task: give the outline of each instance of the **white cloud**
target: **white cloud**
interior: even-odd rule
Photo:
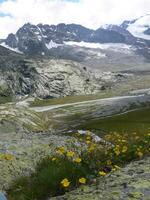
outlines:
[[[108,23],[121,23],[125,19],[132,19],[148,13],[150,13],[150,0],[80,0],[80,3],[76,3],[70,2],[63,0],[8,0],[0,5],[0,12],[10,15],[11,16],[0,17],[0,37],[6,37],[8,33],[12,32],[16,32],[17,29],[25,23],[30,22],[34,24],[42,23],[53,24],[57,24],[62,22],[69,23],[77,23],[92,28],[97,28],[101,25]]]

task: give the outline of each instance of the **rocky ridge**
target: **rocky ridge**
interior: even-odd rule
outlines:
[[[1,52],[0,57],[0,93],[1,97],[6,97],[10,96],[15,97],[19,97],[27,95],[36,97],[45,98],[63,97],[66,96],[76,95],[95,94],[105,89],[111,87],[115,82],[126,79],[127,75],[121,75],[118,73],[99,73],[95,74],[90,72],[85,66],[73,61],[56,59],[29,58],[26,58],[25,56],[14,53],[8,50],[3,47],[0,48]],[[5,55],[3,55],[5,51]]]

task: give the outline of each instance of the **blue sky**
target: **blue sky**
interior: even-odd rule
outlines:
[[[95,29],[100,27],[101,25],[108,24],[120,24],[123,20],[127,20],[134,19],[143,15],[150,13],[150,0],[0,0],[0,38],[4,38],[11,32],[15,33],[18,29],[20,27],[25,23],[29,22],[35,24],[41,23],[48,24],[69,23],[74,23],[83,25],[87,27]]]

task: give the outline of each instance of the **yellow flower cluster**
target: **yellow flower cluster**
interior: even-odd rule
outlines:
[[[78,158],[75,158],[74,162],[79,163],[81,163],[82,159],[80,157],[76,157]]]
[[[126,157],[127,159],[129,154],[130,155],[130,152],[134,152],[133,157],[134,158],[142,158],[144,154],[143,146],[140,146],[140,134],[135,132],[130,134],[130,135],[127,133],[123,133],[125,134],[114,132],[116,133],[110,133],[105,135],[104,138],[105,143],[100,142],[99,144],[95,143],[92,137],[93,137],[90,131],[87,131],[86,134],[82,134],[76,133],[75,136],[77,136],[79,141],[83,143],[84,145],[85,149],[81,154],[77,153],[78,151],[64,149],[66,148],[62,146],[58,147],[56,152],[61,155],[61,158],[67,159],[72,162],[76,163],[75,167],[79,168],[81,167],[83,163],[89,165],[91,165],[95,170],[99,176],[104,177],[105,177],[109,172],[118,170],[121,168],[117,165],[121,165],[126,162]],[[69,181],[66,177],[60,183],[63,188],[68,188],[71,184],[73,185],[74,180]],[[78,177],[75,181],[76,184],[86,184],[87,180],[84,176],[79,178],[78,174],[77,177]],[[142,142],[148,143],[148,136],[150,136],[149,132],[147,135],[146,133],[146,138]],[[60,158],[56,156],[56,157],[51,158],[52,161],[56,161]],[[129,157],[130,160],[130,156]]]
[[[101,176],[106,176],[106,173],[103,171],[99,171],[98,175],[99,174]]]
[[[68,179],[66,178],[61,181],[61,185],[65,188],[69,187],[70,183]]]
[[[0,160],[5,160],[10,161],[14,159],[14,156],[11,154],[0,154]]]
[[[114,153],[118,156],[120,153],[120,146],[118,145],[116,145],[114,149]]]
[[[64,147],[60,147],[56,149],[58,150],[56,152],[59,154],[64,154],[65,152],[65,148]]]
[[[79,183],[82,184],[86,184],[86,180],[87,182],[86,178],[83,177],[79,179]]]
[[[66,155],[68,156],[66,157],[73,157],[75,154],[76,153],[72,151],[68,151]]]

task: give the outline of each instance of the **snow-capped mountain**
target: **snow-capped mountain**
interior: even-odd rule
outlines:
[[[121,25],[121,27],[129,31],[133,36],[147,40],[150,40],[150,15],[148,14],[146,15],[131,21],[124,21]]]
[[[145,66],[145,62],[149,67],[150,57],[150,40],[145,40],[141,38],[138,38],[131,34],[127,29],[128,25],[135,23],[136,19],[131,22],[124,22],[121,26],[117,25],[108,25],[101,27],[97,30],[93,30],[80,25],[74,24],[69,24],[47,25],[41,24],[35,25],[28,23],[23,26],[14,34],[9,34],[7,38],[3,40],[0,40],[0,45],[15,52],[31,56],[46,58],[63,59],[76,61],[81,63],[91,70],[95,70],[100,69],[104,71],[110,70],[122,70],[130,68]],[[145,33],[148,34],[149,30],[148,28],[144,30],[148,32]]]
[[[22,52],[26,54],[43,55],[49,55],[50,50],[56,48],[61,48],[65,43],[66,42],[76,42],[97,43],[117,43],[130,44],[135,45],[137,41],[137,39],[131,35],[128,31],[118,26],[112,26],[106,29],[107,28],[100,28],[96,30],[89,29],[84,27],[80,25],[73,24],[69,24],[47,25],[40,24],[36,25],[34,25],[27,23],[29,24],[26,24],[18,30],[16,34],[9,34],[7,38],[0,44],[2,45],[9,48],[16,50],[14,51]]]

